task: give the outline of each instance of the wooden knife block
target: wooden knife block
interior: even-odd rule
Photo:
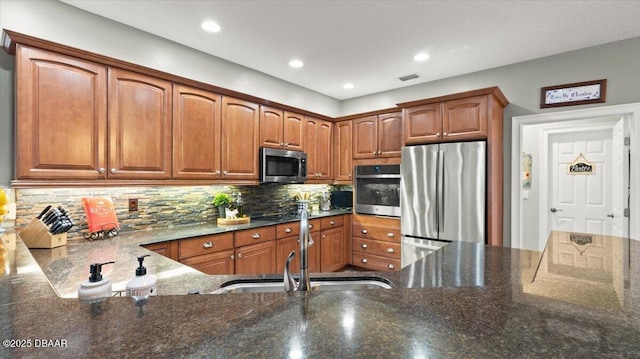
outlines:
[[[51,234],[47,226],[38,218],[34,218],[25,228],[20,231],[20,237],[28,248],[46,248],[50,249],[66,245],[67,241],[67,232],[55,235]]]

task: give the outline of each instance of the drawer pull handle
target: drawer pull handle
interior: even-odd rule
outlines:
[[[361,244],[361,247],[364,249],[368,248],[368,245],[366,244]]]
[[[396,268],[395,267],[393,264],[389,264],[387,267],[392,270]]]
[[[335,225],[336,222],[333,220],[331,220],[330,223],[331,225]]]
[[[362,258],[361,261],[362,263],[366,263],[369,261],[365,258]]]
[[[389,248],[387,249],[388,253],[395,253],[395,250],[393,248]]]
[[[368,232],[368,230],[364,229],[362,229],[361,232],[363,234],[367,234]]]
[[[213,247],[213,243],[211,241],[203,243],[203,248],[211,248]]]
[[[255,239],[258,239],[262,236],[258,233],[255,233],[251,236]]]
[[[286,234],[287,233],[291,233],[292,231],[292,229],[288,227],[285,229]]]
[[[392,232],[388,232],[387,235],[387,237],[391,238],[395,237],[395,234]]]

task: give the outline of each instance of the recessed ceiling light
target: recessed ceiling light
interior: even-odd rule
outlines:
[[[295,68],[299,68],[303,67],[304,63],[300,60],[298,59],[294,59],[289,62],[289,66]]]
[[[219,26],[216,22],[209,20],[208,21],[204,21],[201,25],[202,29],[209,32],[216,33],[220,31],[221,29],[220,24]]]
[[[352,89],[354,88],[354,84],[350,83],[345,83],[343,86],[344,89]]]
[[[419,62],[426,61],[428,58],[429,60],[429,55],[426,53],[420,53],[414,56],[414,60]]]

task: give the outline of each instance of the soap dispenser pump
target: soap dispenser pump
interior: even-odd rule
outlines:
[[[79,290],[78,291],[78,298],[82,301],[91,303],[99,301],[112,295],[112,284],[107,278],[103,278],[101,271],[103,265],[115,263],[112,260],[111,262],[99,263],[94,263],[90,265],[90,275],[88,280],[82,282]]]
[[[132,297],[137,300],[140,299],[145,299],[152,295],[156,295],[156,286],[157,278],[153,275],[147,275],[147,271],[143,264],[144,258],[149,256],[149,254],[137,257],[139,265],[135,272],[135,277],[126,284],[126,291],[127,295]]]

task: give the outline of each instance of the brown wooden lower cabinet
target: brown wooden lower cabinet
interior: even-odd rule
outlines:
[[[322,272],[332,272],[340,269],[346,266],[345,254],[345,248],[346,244],[344,236],[344,232],[342,227],[341,227],[321,231],[320,245],[321,249],[321,263],[320,268]]]
[[[283,273],[285,262],[289,254],[293,250],[295,250],[296,255],[290,264],[290,272],[294,274],[299,273],[300,267],[300,261],[299,236],[293,236],[291,237],[283,238],[277,240],[277,249],[276,272],[279,273]],[[315,232],[311,234],[314,240],[314,244],[309,247],[308,256],[308,266],[310,272],[320,272],[320,263],[319,265],[320,258],[319,243],[317,240],[319,237],[319,232]]]
[[[234,250],[227,250],[183,259],[180,262],[204,273],[211,275],[225,275],[234,274]]]
[[[165,241],[167,242],[162,242],[145,245],[143,247],[156,253],[164,256],[173,260],[178,260],[178,241]]]
[[[242,247],[235,249],[235,274],[265,274],[276,273],[276,241],[274,240],[269,241]]]
[[[352,265],[372,270],[385,271],[397,270],[401,268],[400,220],[396,218],[362,215],[354,215],[353,220]]]

